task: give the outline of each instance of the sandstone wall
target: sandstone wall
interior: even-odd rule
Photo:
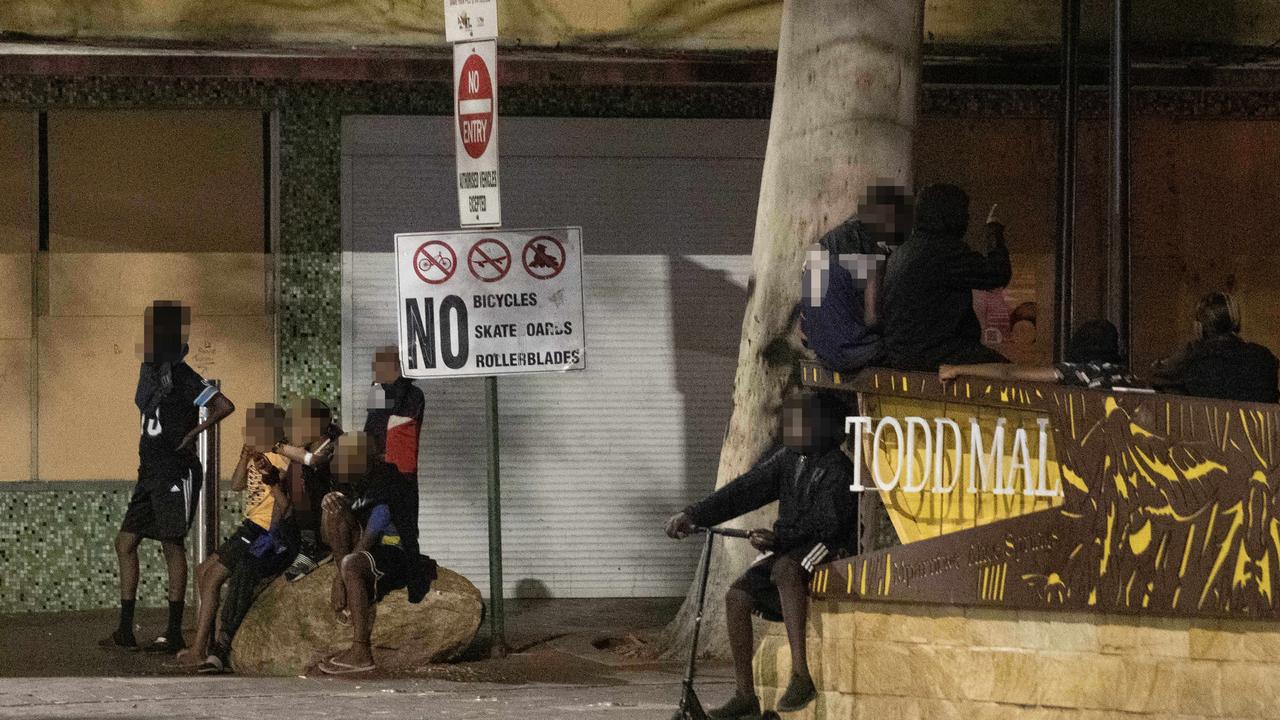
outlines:
[[[1116,720],[1143,717],[1195,720],[1210,718],[1274,718],[1280,716],[1280,624],[1264,622],[1189,620],[863,603],[816,602],[810,620],[809,663],[821,696],[808,710],[788,718],[859,720],[986,720]],[[756,684],[762,700],[770,708],[784,689],[790,670],[789,652],[781,625],[770,625],[756,654]]]
[[[443,4],[438,0],[395,2],[386,0],[127,0],[8,0],[0,3],[0,31],[70,39],[173,40],[224,43],[325,43],[410,46],[443,44]],[[674,49],[776,49],[782,1],[778,0],[627,0],[502,0],[498,6],[503,45],[652,47]],[[1193,0],[1161,0],[1135,4],[1132,23],[1135,42],[1172,46],[1202,43],[1247,46],[1272,45],[1280,16],[1278,0],[1224,0],[1210,4]],[[1059,31],[1059,0],[926,0],[925,42],[967,45],[1017,45],[1057,43]],[[1104,0],[1084,0],[1082,36],[1088,45],[1106,46],[1110,4]]]

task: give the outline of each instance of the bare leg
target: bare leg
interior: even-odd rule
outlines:
[[[188,571],[188,564],[184,546],[179,542],[162,541],[161,546],[168,572],[168,599],[172,602],[183,601],[186,595]]]
[[[376,612],[373,602],[374,582],[373,570],[367,557],[362,554],[349,554],[343,560],[340,568],[347,593],[346,606],[350,610],[353,628],[353,642],[349,649],[335,657],[334,660],[349,665],[360,667],[373,664],[370,641]]]
[[[136,534],[120,531],[117,535],[115,541],[115,548],[119,566],[120,596],[122,600],[135,600],[139,581],[139,562],[137,551],[141,538]]]
[[[219,604],[221,587],[230,573],[220,561],[218,555],[214,554],[196,567],[196,580],[200,603],[195,639],[191,647],[179,653],[178,661],[185,664],[199,664],[209,655],[209,643],[214,627],[214,623]]]
[[[747,698],[755,696],[752,668],[753,642],[752,614],[753,600],[747,591],[734,585],[726,592],[726,621],[731,651],[733,659],[737,692],[740,697]]]
[[[347,608],[347,600],[348,592],[344,584],[343,561],[352,551],[358,538],[359,524],[344,503],[343,506],[322,512],[321,529],[323,539],[332,549],[332,555],[337,568],[331,591],[331,606],[341,621],[345,621],[342,611]]]
[[[777,586],[780,594],[783,615],[792,657],[792,674],[805,678],[811,677],[807,663],[806,631],[808,603],[807,573],[797,560],[789,557],[780,557],[772,567],[771,578]]]

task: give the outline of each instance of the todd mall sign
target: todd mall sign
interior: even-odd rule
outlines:
[[[805,385],[842,395],[855,411],[846,421],[856,473],[852,491],[879,493],[901,544],[827,562],[814,573],[811,590],[819,598],[859,597],[895,601],[1182,616],[1280,619],[1280,406],[1151,394],[1120,393],[1052,385],[965,380],[943,386],[935,376],[870,369],[851,379],[811,365],[804,367]]]

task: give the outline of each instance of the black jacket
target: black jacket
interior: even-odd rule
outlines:
[[[891,255],[887,264],[881,312],[884,346],[889,366],[906,370],[936,371],[940,364],[961,356],[981,343],[981,327],[973,310],[972,290],[989,290],[1006,286],[1011,279],[1011,266],[1001,224],[992,223],[985,226],[990,249],[985,255],[972,250],[961,237],[917,232]]]
[[[853,465],[846,455],[837,448],[821,453],[804,455],[782,446],[744,474],[684,511],[697,526],[710,527],[764,506],[775,500],[779,502],[778,516],[773,528],[779,542],[775,550],[780,554],[793,549],[823,543],[833,552],[854,547],[857,500],[850,488],[853,481]]]
[[[1268,403],[1275,403],[1280,397],[1277,387],[1278,362],[1276,356],[1264,346],[1245,341],[1237,335],[1232,334],[1198,340],[1192,343],[1179,355],[1157,366],[1154,386],[1163,391],[1181,393],[1193,396]]]

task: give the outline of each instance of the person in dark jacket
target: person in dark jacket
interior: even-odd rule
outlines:
[[[926,187],[918,196],[911,238],[893,253],[887,264],[881,313],[887,363],[894,368],[906,370],[937,371],[941,364],[975,364],[1008,361],[1003,356],[981,344],[981,327],[973,308],[972,290],[990,290],[1006,286],[1011,279],[1011,268],[1002,225],[996,220],[994,205],[986,223],[987,253],[974,252],[963,240],[969,223],[969,198],[961,188],[944,183]]]
[[[843,405],[826,395],[792,397],[783,406],[784,445],[770,453],[746,473],[668,520],[666,531],[671,538],[683,538],[697,528],[713,526],[778,501],[778,516],[773,528],[752,530],[750,542],[762,554],[726,593],[726,617],[738,691],[727,704],[708,713],[713,718],[755,718],[761,713],[751,677],[753,645],[751,616],[754,612],[765,620],[785,623],[792,656],[792,678],[776,709],[786,713],[806,707],[817,694],[806,661],[806,624],[808,608],[808,581],[815,566],[850,549],[854,543],[857,500],[851,489],[854,466],[839,446],[843,438]]]
[[[910,199],[900,186],[878,183],[870,187],[859,206],[857,214],[824,235],[818,243],[810,248],[805,268],[800,316],[801,332],[807,347],[811,348],[825,367],[840,372],[853,372],[877,363],[882,356],[882,343],[878,326],[877,305],[884,260],[908,235],[910,224]]]
[[[1276,356],[1264,346],[1243,340],[1239,335],[1241,325],[1239,309],[1233,297],[1224,292],[1212,292],[1200,300],[1196,313],[1196,331],[1199,338],[1173,357],[1157,362],[1154,368],[1154,386],[1159,390],[1197,396],[1242,401],[1274,403],[1280,398],[1277,382],[1278,362]]]

